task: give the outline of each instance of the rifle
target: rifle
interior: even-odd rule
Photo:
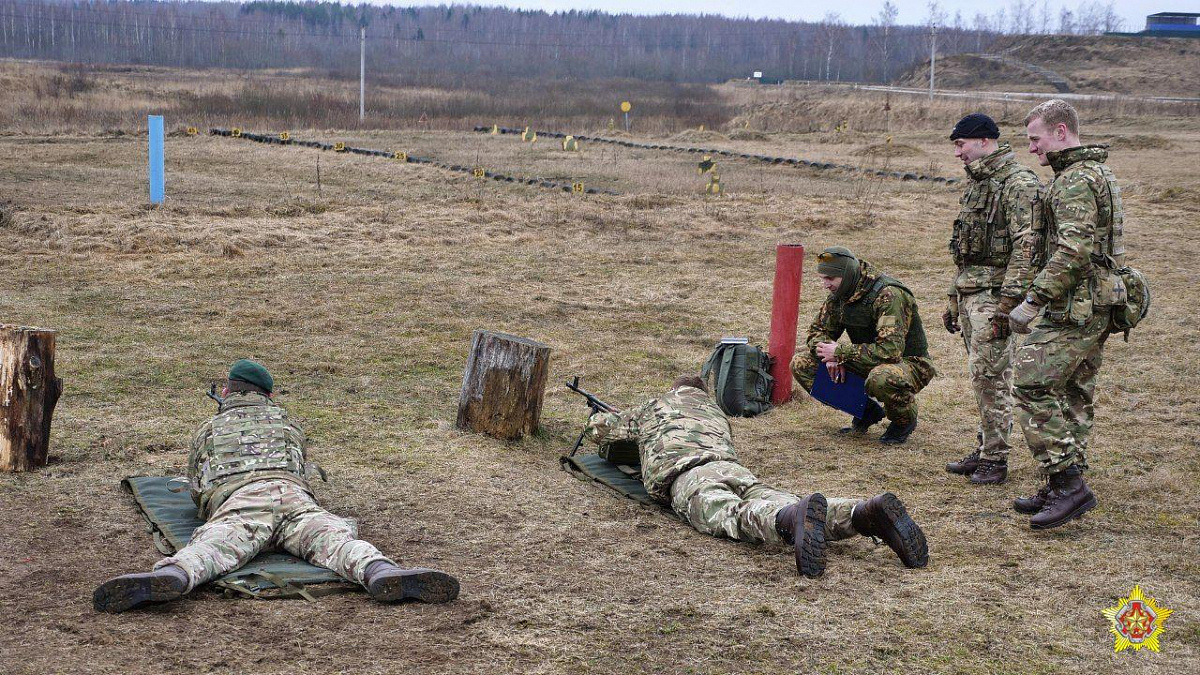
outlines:
[[[223,405],[224,399],[217,395],[217,384],[213,383],[207,393],[207,396],[217,402],[218,406]]]
[[[594,395],[587,391],[579,387],[579,377],[575,376],[572,381],[565,383],[567,388],[583,396],[587,404],[591,409],[593,414],[597,412],[617,412],[616,408],[602,401]],[[574,456],[581,446],[586,434],[586,426],[585,429],[580,435],[568,456]]]

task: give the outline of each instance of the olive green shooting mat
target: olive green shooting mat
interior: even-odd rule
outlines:
[[[559,457],[563,469],[580,480],[593,482],[624,497],[648,506],[656,507],[674,515],[674,513],[649,496],[642,482],[637,467],[626,467],[626,471],[622,470],[621,465],[614,464],[596,454],[586,454]]]
[[[260,554],[246,565],[212,582],[213,586],[226,592],[227,596],[241,596],[263,598],[300,597],[313,601],[317,596],[363,589],[357,584],[351,584],[327,569],[312,565],[285,552],[269,551]],[[188,544],[194,530],[203,524],[184,480],[167,477],[140,476],[123,479],[122,486],[131,492],[153,536],[156,548],[165,555],[171,555]]]

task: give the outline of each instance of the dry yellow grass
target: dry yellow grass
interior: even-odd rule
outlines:
[[[1009,484],[979,490],[941,469],[973,444],[974,424],[961,342],[936,328],[951,265],[944,247],[959,197],[954,188],[890,181],[864,184],[846,175],[722,162],[731,195],[707,202],[700,196],[694,156],[586,147],[579,156],[505,137],[455,133],[296,131],[296,135],[403,149],[512,173],[564,176],[621,190],[620,197],[579,197],[372,158],[321,153],[322,193],[315,192],[316,151],[205,137],[168,139],[168,205],[145,207],[145,138],[18,135],[0,138],[0,197],[14,200],[13,221],[0,230],[0,320],[58,328],[58,368],[67,385],[54,423],[51,466],[34,474],[0,476],[0,672],[382,672],[965,673],[1193,672],[1200,669],[1198,463],[1200,288],[1200,181],[1190,167],[1200,145],[1195,128],[1142,121],[1135,132],[1167,137],[1170,148],[1115,152],[1111,162],[1127,194],[1127,246],[1154,283],[1155,310],[1128,344],[1111,341],[1098,391],[1091,480],[1101,505],[1081,521],[1050,532],[1033,533],[1007,503],[1037,485],[1034,464],[1018,439]],[[744,464],[785,489],[860,497],[891,489],[903,498],[930,538],[931,566],[912,572],[864,539],[834,544],[825,578],[796,578],[789,553],[713,539],[571,478],[557,468],[586,412],[558,383],[577,373],[599,395],[622,405],[657,392],[679,372],[695,369],[723,334],[766,341],[774,245],[847,245],[909,283],[920,299],[940,375],[921,396],[922,426],[901,449],[835,435],[841,416],[802,400],[734,426]],[[406,564],[439,566],[460,576],[464,595],[453,605],[382,607],[358,593],[309,603],[226,600],[202,591],[173,605],[114,617],[91,612],[90,591],[107,576],[149,567],[158,557],[119,480],[127,475],[181,472],[190,431],[212,411],[202,387],[242,355],[264,359],[281,385],[280,397],[315,439],[313,455],[332,475],[315,489],[328,508],[359,520],[363,535]],[[511,445],[453,430],[455,406],[471,330],[498,329],[542,340],[554,348],[542,434]],[[1101,611],[1137,583],[1174,610],[1160,653],[1114,654]],[[722,144],[849,163],[882,137],[804,134]],[[895,137],[925,155],[892,159],[956,173],[945,133],[949,119]],[[810,271],[802,297],[801,318],[812,317],[821,297]],[[1126,125],[1097,127],[1084,123],[1092,137],[1134,134]]]

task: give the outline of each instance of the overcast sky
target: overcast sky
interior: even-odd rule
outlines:
[[[771,18],[811,21],[821,20],[828,13],[837,12],[846,23],[863,24],[872,22],[883,4],[882,0],[870,0],[848,3],[843,0],[780,1],[776,0],[740,0],[736,2],[717,0],[507,0],[503,2],[483,1],[474,4],[494,5],[551,11],[586,10],[595,9],[611,13],[657,14],[664,13],[699,14],[717,14],[736,17]],[[1200,0],[1115,0],[1114,6],[1126,22],[1125,31],[1143,30],[1147,14],[1165,11],[1200,12]],[[969,26],[976,12],[994,13],[997,8],[1011,6],[1011,0],[995,0],[988,2],[977,0],[940,0],[939,4],[951,21],[956,11],[961,11],[965,23]],[[899,10],[899,24],[923,24],[928,14],[928,0],[892,0]],[[1065,5],[1072,10],[1086,0],[1048,0],[1056,26],[1059,8]],[[401,2],[385,0],[373,0],[377,4],[412,5],[435,4],[431,2]],[[1044,0],[1034,0],[1039,10]]]

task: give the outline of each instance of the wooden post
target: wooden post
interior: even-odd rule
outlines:
[[[16,472],[32,470],[47,464],[52,415],[62,390],[62,381],[54,375],[55,331],[28,327],[0,324],[0,471]]]
[[[506,440],[513,440],[537,431],[548,372],[550,348],[536,341],[496,332],[474,331],[472,347],[466,367],[459,402],[457,425],[461,429],[484,433]]]

